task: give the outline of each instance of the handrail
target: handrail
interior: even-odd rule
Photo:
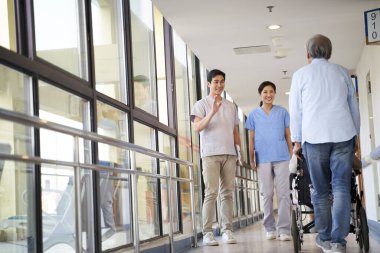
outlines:
[[[237,176],[236,174],[235,178],[238,179],[242,179],[247,181],[251,181],[255,183],[258,183],[258,180],[254,179],[246,178],[247,177]]]
[[[45,159],[37,157],[32,157],[24,155],[15,155],[0,153],[0,160],[10,160],[22,162],[29,162],[37,164],[52,164],[70,167],[80,166],[82,168],[94,170],[99,171],[110,171],[124,173],[132,174],[136,174],[141,176],[152,177],[163,179],[169,178],[169,176],[141,171],[136,170],[124,169],[119,167],[115,167],[96,164],[92,164],[72,162],[62,161],[49,159]],[[171,178],[177,181],[184,182],[191,182],[191,180],[189,179],[177,177],[172,176]],[[1,119],[1,114],[0,117]]]
[[[139,229],[138,220],[135,215],[138,213],[137,204],[137,175],[142,176],[165,179],[170,187],[172,181],[186,182],[190,183],[191,212],[193,233],[193,246],[197,247],[197,239],[194,190],[193,163],[183,160],[127,142],[100,135],[96,133],[77,129],[65,126],[36,117],[0,108],[0,119],[4,119],[10,121],[34,127],[47,129],[69,135],[75,137],[74,148],[76,153],[74,162],[63,161],[48,159],[44,159],[39,157],[24,155],[15,155],[0,153],[0,159],[35,163],[40,164],[45,163],[73,167],[75,171],[76,183],[77,190],[75,194],[76,205],[80,205],[79,178],[79,168],[85,168],[97,171],[115,171],[132,175],[132,183],[131,187],[132,195],[132,203],[134,231],[134,246],[135,252],[139,252],[140,248]],[[78,153],[79,147],[79,143],[78,138],[81,138],[99,143],[103,143],[118,147],[129,151],[131,160],[130,169],[118,167],[113,167],[96,164],[83,163],[79,161]],[[165,175],[154,173],[150,173],[137,170],[134,161],[136,152],[167,161],[169,173]],[[190,169],[189,178],[182,178],[173,176],[168,162],[184,165]],[[81,232],[80,216],[81,214],[80,208],[75,208],[76,224],[76,232],[79,236]],[[172,214],[170,214],[170,227],[169,236],[171,252],[174,253],[175,249],[174,250],[173,230],[172,231],[173,221]],[[76,249],[80,251],[82,241],[80,237],[76,239]],[[168,207],[171,212],[172,209],[171,196],[168,196]]]
[[[55,131],[93,141],[107,144],[134,151],[157,158],[170,161],[175,163],[180,164],[187,166],[194,166],[191,162],[170,156],[135,144],[104,136],[98,134],[93,132],[78,129],[66,126],[36,117],[27,115],[22,113],[11,111],[4,109],[0,109],[0,118],[20,123],[25,125],[29,125],[35,127],[43,128]]]

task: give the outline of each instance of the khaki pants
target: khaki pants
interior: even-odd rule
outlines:
[[[220,203],[222,228],[221,232],[228,230],[232,231],[233,211],[233,196],[236,166],[236,156],[232,155],[216,155],[202,158],[203,172],[203,179],[205,186],[205,196],[202,213],[203,217],[203,233],[212,232],[212,225],[215,215],[215,205],[219,190],[220,188],[220,193],[221,199]]]

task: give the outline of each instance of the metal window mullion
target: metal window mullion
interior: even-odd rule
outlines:
[[[76,238],[75,242],[76,252],[82,252],[82,219],[81,198],[81,176],[79,162],[79,137],[75,136],[77,137],[74,137],[74,162],[78,164],[78,165],[74,167],[74,173],[75,195],[75,221]]]
[[[192,166],[188,166],[189,172],[190,186],[190,190],[191,208],[192,225],[193,233],[193,247],[197,247],[197,227],[196,223],[195,204],[195,197],[194,178],[194,170],[193,172],[194,167]]]
[[[139,230],[138,209],[138,176],[136,173],[132,173],[131,177],[131,181],[132,201],[132,209],[133,229],[133,238],[134,252],[138,253],[139,251],[140,253],[140,245]],[[131,161],[131,169],[135,171],[136,171],[136,162],[135,164],[136,159],[135,155],[135,151],[131,151],[131,157],[130,155]]]
[[[172,192],[172,170],[170,166],[170,162],[168,161],[166,161],[169,177],[166,178],[166,180],[168,191],[167,189],[168,200],[169,220],[169,240],[170,252],[173,253],[175,252],[174,244],[173,231],[173,217],[172,200],[171,196]]]

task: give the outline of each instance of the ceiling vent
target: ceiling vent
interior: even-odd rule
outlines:
[[[233,49],[236,55],[252,54],[265,53],[270,52],[271,50],[269,45],[260,45],[258,46],[254,46],[242,47],[238,47]]]

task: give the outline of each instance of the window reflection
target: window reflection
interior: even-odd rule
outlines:
[[[98,134],[106,136],[112,138],[124,141],[128,141],[128,119],[126,113],[111,106],[103,102],[97,101],[97,122],[98,128],[97,130]],[[120,167],[129,168],[129,164],[128,157],[126,151],[120,148],[106,144],[100,143],[98,145],[99,161],[104,161],[111,162],[115,164]]]
[[[199,137],[199,133],[195,132],[194,128],[191,128],[191,137],[192,145],[191,143],[192,153],[192,159],[194,166],[193,170],[194,172],[194,190],[195,204],[194,202],[196,213],[197,228],[200,232],[202,229],[202,224],[200,210],[201,210],[200,205],[200,200],[202,192],[202,188],[200,182],[201,178],[200,171],[200,160],[199,144],[200,142]],[[196,71],[197,71],[195,61],[195,56],[188,47],[187,54],[188,63],[189,89],[189,93],[190,105],[194,105],[198,99],[197,96]]]
[[[23,74],[5,66],[0,63],[0,108],[27,114],[31,114],[32,105],[31,84],[31,78]]]
[[[42,190],[41,196],[43,216],[42,217],[44,242],[43,242],[44,252],[53,252],[60,243],[68,245],[66,252],[75,252],[75,208],[74,169],[70,167],[55,166],[48,164],[42,164],[41,186]]]
[[[158,101],[159,117],[159,121],[164,124],[168,125],[168,115],[167,94],[166,77],[165,60],[165,56],[164,33],[164,26],[163,17],[159,10],[155,6],[154,9],[155,39],[156,59],[157,79]]]
[[[157,87],[156,88],[155,59],[153,23],[153,17],[152,2],[149,0],[130,0],[131,14],[132,45],[133,61],[133,72],[135,76],[135,79],[141,79],[143,76],[144,82],[134,80],[134,88],[135,106],[157,117],[157,106],[149,106],[145,107],[145,105],[151,105],[157,101],[156,93]],[[147,87],[144,87],[146,93],[146,98],[140,98],[138,93],[143,87],[135,87],[143,83],[147,83]]]
[[[173,40],[174,48],[175,66],[176,88],[177,114],[178,143],[179,157],[184,160],[192,161],[191,142],[189,100],[189,85],[187,63],[187,56],[186,45],[182,39],[173,30]],[[182,215],[183,221],[183,228],[184,232],[191,232],[192,227],[191,224],[191,219],[189,213],[191,204],[190,201],[190,189],[189,184],[180,183]],[[180,177],[189,177],[189,171],[188,167],[180,165]]]
[[[33,172],[36,165],[6,160],[0,160],[0,251],[12,253],[17,252],[23,253],[29,252],[28,243],[32,248],[35,244],[35,205],[34,191],[35,187],[32,171]],[[0,64],[0,108],[30,115],[32,112],[31,79],[32,78]],[[34,153],[33,129],[20,124],[5,120],[0,120],[0,154],[33,155]],[[0,8],[0,13],[4,10]]]
[[[87,101],[79,97],[40,80],[39,83],[39,117],[43,119],[70,127],[85,130],[90,130],[89,115],[89,105]],[[74,161],[74,138],[66,134],[44,129],[40,129],[41,141],[41,157],[48,159],[70,161]],[[79,153],[80,161],[85,161],[90,162],[88,155],[84,150],[89,150],[89,143],[80,138],[80,146],[81,148]]]
[[[70,0],[33,0],[34,7],[35,35],[37,56],[73,74],[86,80],[88,79],[87,49],[84,16],[84,1]]]
[[[149,78],[143,75],[139,75],[134,77],[134,96],[135,106],[151,114],[156,115],[157,109],[157,105],[156,100],[152,99],[151,84]]]
[[[43,213],[42,220],[44,241],[43,242],[44,252],[53,252],[63,244],[65,245],[65,252],[75,252],[75,240],[76,236],[75,227],[75,211],[79,208],[76,204],[75,199],[75,182],[76,178],[75,173],[76,168],[47,164],[41,164],[42,209]],[[55,87],[43,81],[38,81],[39,101],[39,117],[43,119],[70,127],[85,130],[90,130],[89,115],[89,105],[87,101],[75,95]],[[54,160],[63,161],[91,163],[91,143],[80,138],[77,145],[73,137],[60,133],[44,129],[40,129],[40,133],[41,157]],[[82,238],[86,238],[82,243],[85,248],[94,248],[93,220],[86,217],[94,217],[93,208],[93,194],[92,175],[87,169],[82,169],[79,174],[80,188],[80,201],[82,206],[80,215],[87,218],[83,220],[82,233]],[[76,161],[77,154],[80,161]]]
[[[247,148],[246,137],[246,130],[244,126],[245,118],[243,111],[238,107],[239,125],[239,130],[241,142],[241,154],[243,161],[247,162],[248,160]]]
[[[102,249],[104,250],[131,243],[132,239],[131,235],[130,196],[130,178],[128,174],[124,174],[114,171],[105,171],[99,171],[99,185],[101,220],[102,244]],[[103,102],[97,101],[97,116],[98,134],[124,141],[128,141],[127,126],[127,114]],[[99,164],[110,168],[129,169],[129,158],[126,150],[108,144],[98,143]]]
[[[96,89],[100,92],[122,102],[127,103],[127,96],[125,70],[124,31],[122,16],[122,0],[99,1],[97,0],[92,0],[91,4],[93,37],[95,60]]]
[[[0,46],[9,49],[13,51],[16,51],[16,37],[14,7],[14,1],[9,1],[4,0],[0,1]]]
[[[158,236],[160,233],[160,229],[158,207],[158,179],[152,177],[140,176],[138,178],[138,208],[139,212],[138,216],[140,229],[140,238],[143,240]],[[156,144],[155,140],[156,140],[154,129],[137,122],[134,122],[134,136],[135,144],[151,149],[155,150]],[[146,172],[153,173],[157,173],[157,160],[153,157],[148,156],[136,153],[136,169]]]
[[[179,227],[178,212],[174,211],[178,209],[178,199],[177,190],[177,185],[173,180],[172,187],[172,191],[168,193],[168,185],[166,180],[160,180],[161,194],[161,199],[163,234],[168,234],[169,232],[170,221],[169,212],[169,199],[171,199],[171,207],[173,211],[173,232],[179,231]],[[163,153],[168,155],[175,156],[175,138],[161,132],[158,132],[159,152]],[[171,170],[172,175],[175,175],[175,164],[169,163],[163,160],[160,160],[160,174],[165,175],[169,175],[169,170]]]
[[[201,96],[202,98],[207,96],[209,93],[208,89],[207,76],[207,70],[205,66],[201,63],[200,64],[200,76],[201,84],[200,89],[201,87]]]

